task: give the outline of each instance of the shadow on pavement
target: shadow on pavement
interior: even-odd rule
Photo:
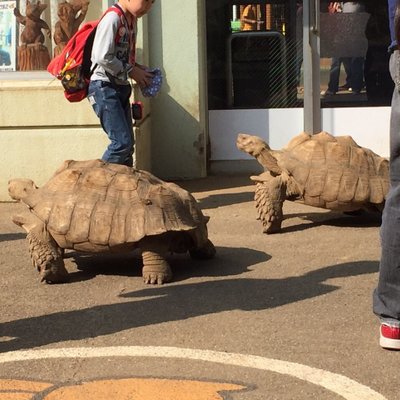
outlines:
[[[87,339],[135,328],[173,321],[177,321],[200,316],[234,310],[244,310],[249,311],[269,309],[320,296],[336,290],[340,287],[325,283],[328,279],[374,273],[378,271],[378,261],[361,261],[352,263],[346,263],[330,266],[299,276],[277,279],[226,279],[187,284],[173,284],[157,287],[148,288],[135,292],[123,294],[124,302],[117,304],[110,304],[22,319],[4,323],[0,327],[0,336],[14,338],[8,342],[0,343],[0,351],[3,352],[29,348],[67,341]]]
[[[25,239],[26,237],[26,233],[7,233],[3,234],[0,234],[0,242],[12,241],[17,240]]]
[[[254,183],[250,179],[250,174],[240,174],[236,175],[232,175],[214,176],[211,175],[206,178],[193,180],[189,180],[173,181],[178,185],[183,188],[191,192],[204,192],[218,190],[218,191],[231,188],[235,188],[245,186],[251,186],[254,190]]]
[[[254,192],[244,192],[242,193],[234,193],[224,194],[210,195],[202,199],[198,199],[198,203],[199,203],[202,210],[212,209],[220,207],[226,206],[248,202],[254,200]]]
[[[214,259],[206,260],[201,260],[191,259],[189,254],[175,254],[167,258],[174,275],[173,282],[185,280],[192,277],[223,276],[239,275],[247,271],[249,266],[268,261],[271,257],[266,253],[252,249],[246,248],[233,248],[217,247],[217,254]],[[70,274],[70,282],[77,282],[91,279],[98,275],[129,276],[141,276],[142,262],[140,255],[135,253],[94,255],[77,253],[68,253],[67,257],[72,258],[75,263],[79,271]]]
[[[284,215],[284,220],[288,220],[292,218],[299,218],[308,222],[285,227],[283,227],[280,233],[285,233],[301,231],[312,228],[315,228],[319,226],[327,226],[347,228],[356,228],[379,227],[381,224],[381,213],[361,213],[363,214],[353,216],[335,212],[323,212],[315,213],[311,212],[309,213],[288,214]]]

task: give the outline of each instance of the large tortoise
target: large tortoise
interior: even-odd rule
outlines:
[[[246,134],[239,134],[237,138],[237,148],[255,157],[264,168],[264,172],[257,176],[250,177],[256,182],[255,201],[259,217],[263,223],[264,233],[272,233],[280,231],[283,217],[282,208],[284,200],[297,200],[312,206],[346,212],[350,212],[364,209],[369,210],[382,211],[389,186],[389,162],[368,149],[360,147],[350,136],[339,136],[335,137],[326,132],[310,135],[303,132],[291,140],[286,147],[279,151],[273,150],[259,137]]]
[[[188,192],[175,184],[162,181],[148,172],[114,164],[109,164],[100,160],[78,161],[69,160],[64,162],[47,183],[39,189],[30,179],[15,179],[9,181],[9,195],[16,200],[20,200],[28,206],[29,211],[13,217],[13,222],[26,230],[32,262],[40,273],[41,280],[49,283],[66,281],[68,274],[64,266],[63,255],[64,249],[95,253],[131,251],[137,247],[142,251],[143,265],[142,273],[145,283],[160,284],[171,280],[172,274],[165,257],[168,252],[182,253],[188,251],[193,258],[207,259],[215,256],[215,249],[208,237],[206,224],[209,220],[202,213],[194,197]]]

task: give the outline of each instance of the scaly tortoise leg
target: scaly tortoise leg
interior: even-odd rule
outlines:
[[[259,217],[263,225],[263,232],[268,234],[275,233],[280,231],[283,218],[283,213],[282,211],[283,203],[286,198],[286,185],[280,176],[274,177],[266,173],[264,173],[259,176],[250,178],[256,182],[255,199],[256,207]]]
[[[41,278],[41,282],[52,283],[57,283],[66,282],[68,278],[68,273],[64,265],[62,254],[62,250],[48,232],[43,222],[33,214],[30,213],[26,215],[18,215],[13,217],[13,222],[26,230],[30,253],[33,266],[38,270]]]
[[[147,240],[141,244],[143,264],[142,272],[144,283],[149,284],[162,284],[168,282],[172,280],[172,272],[170,267],[163,254],[166,254],[166,248],[162,245],[155,242],[151,240]]]

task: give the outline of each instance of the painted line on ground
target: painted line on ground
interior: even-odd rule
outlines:
[[[90,358],[113,357],[140,357],[171,358],[210,362],[274,372],[297,378],[322,387],[348,400],[387,400],[385,397],[370,388],[342,375],[301,364],[258,356],[233,353],[229,353],[206,350],[169,347],[145,346],[122,346],[120,347],[104,347],[86,348],[82,347],[72,348],[48,349],[17,351],[0,354],[0,364],[5,363],[60,358]]]

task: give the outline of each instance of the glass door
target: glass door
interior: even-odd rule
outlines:
[[[384,156],[388,156],[388,142],[385,133],[393,87],[389,73],[387,48],[390,43],[386,1],[364,0],[357,2],[332,2],[324,0],[206,0],[208,102],[211,151],[211,161],[242,160],[245,156],[238,151],[235,145],[237,132],[242,131],[260,135],[276,150],[286,145],[291,138],[304,130],[310,133],[324,130],[334,135],[351,135],[360,145],[367,147]],[[377,134],[383,133],[377,141]]]
[[[393,84],[388,71],[389,54],[387,50],[390,39],[387,11],[387,2],[368,1],[346,2],[321,2],[320,17],[320,29],[321,35],[320,48],[321,62],[320,66],[321,78],[321,107],[357,107],[381,105],[389,105],[393,89]]]
[[[255,0],[251,2],[239,0],[227,1],[222,0],[206,2],[208,77],[209,109],[232,108],[267,108],[302,107],[302,101],[298,102],[297,91],[299,72],[299,63],[297,59],[301,59],[301,38],[296,36],[301,31],[296,12],[297,4],[295,0],[274,0],[270,1],[260,0]]]

